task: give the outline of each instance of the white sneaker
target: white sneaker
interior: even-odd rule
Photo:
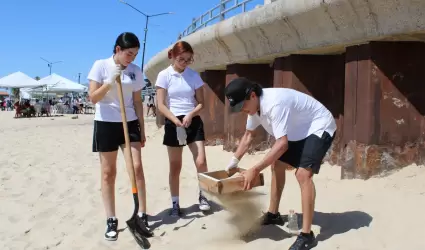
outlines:
[[[200,193],[199,200],[199,209],[202,211],[209,211],[211,208],[209,203],[207,199],[201,194]]]

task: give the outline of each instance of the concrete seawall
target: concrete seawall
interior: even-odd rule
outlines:
[[[417,41],[425,41],[425,1],[414,0],[280,0],[243,14],[227,19],[213,26],[209,26],[182,39],[192,44],[195,51],[195,62],[192,68],[200,72],[209,69],[222,69],[229,64],[240,63],[271,62],[274,58],[294,54],[326,54],[343,52],[347,46],[374,40],[391,39]],[[146,66],[144,71],[149,80],[154,83],[159,72],[170,64],[166,54],[171,47],[162,51],[150,60]]]
[[[314,0],[294,1],[280,0],[203,29],[185,38],[195,49],[195,62],[191,67],[199,72],[204,81],[205,108],[202,113],[208,145],[223,145],[223,150],[234,151],[245,128],[246,114],[229,114],[223,90],[227,83],[236,77],[246,77],[258,82],[265,87],[284,87],[296,89],[311,95],[323,103],[333,114],[338,126],[336,137],[326,159],[329,163],[342,165],[342,178],[368,178],[379,175],[384,175],[412,163],[423,164],[425,160],[425,84],[425,1],[403,0],[396,1],[372,0],[362,0],[320,1]],[[166,48],[149,61],[145,69],[146,76],[154,83],[159,72],[170,64],[166,54],[170,48]],[[273,142],[273,138],[267,135],[263,129],[259,127],[257,136],[251,151],[268,149]],[[158,125],[163,125],[163,118],[159,115],[157,121]]]

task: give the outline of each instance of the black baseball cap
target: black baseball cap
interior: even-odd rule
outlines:
[[[229,82],[225,89],[225,94],[230,104],[230,108],[231,112],[240,112],[240,111],[244,104],[245,100],[247,100],[255,84],[255,83],[243,77],[239,77]]]

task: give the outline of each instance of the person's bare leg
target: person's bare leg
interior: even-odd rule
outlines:
[[[271,165],[271,188],[270,199],[269,208],[268,212],[275,214],[279,211],[279,206],[286,180],[286,164],[281,161],[277,160],[274,164]]]
[[[188,146],[192,153],[194,162],[197,169],[197,173],[201,173],[209,171],[208,170],[206,159],[205,148],[204,141],[196,141],[192,143],[188,145]],[[212,208],[211,207],[208,201],[205,196],[204,196],[200,187],[199,188],[199,209],[202,211],[208,211]]]
[[[302,202],[303,224],[302,228],[302,232],[308,234],[311,232],[311,228],[313,219],[315,200],[316,193],[314,184],[313,179],[313,173],[311,168],[298,168],[295,174],[300,186],[301,190]]]
[[[202,141],[196,141],[188,145],[189,148],[192,154],[195,165],[197,169],[197,172],[200,173],[207,172],[208,170],[206,159],[205,149],[204,142]]]
[[[135,174],[136,183],[138,191],[139,207],[139,212],[145,213],[147,212],[146,207],[147,207],[146,196],[146,187],[144,175],[143,167],[141,159],[141,143],[139,142],[131,142],[131,150],[133,159],[133,163]]]
[[[169,173],[169,181],[171,196],[174,197],[178,197],[179,195],[179,179],[182,166],[182,155],[183,147],[167,147],[169,159],[170,172]]]
[[[99,153],[101,166],[101,187],[102,197],[107,218],[115,217],[115,188],[116,170],[117,150],[112,152],[103,152]]]

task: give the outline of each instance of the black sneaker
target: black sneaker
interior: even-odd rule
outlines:
[[[148,218],[147,214],[144,213],[142,216],[143,217],[137,216],[138,219],[137,220],[138,226],[145,237],[152,237],[153,235],[153,234],[150,229],[149,226],[148,222]]]
[[[112,241],[113,241],[117,240],[118,236],[118,219],[114,218],[108,218],[107,221],[107,228],[104,236],[105,240]]]
[[[180,217],[182,215],[179,204],[175,202],[173,202],[173,204],[170,214],[171,217]]]
[[[208,198],[205,198],[200,192],[199,199],[199,209],[204,212],[207,211],[209,211],[211,208],[209,203],[207,199]]]
[[[313,232],[311,231],[309,235],[303,234],[304,233],[299,234],[296,240],[293,244],[289,249],[290,250],[307,250],[311,249],[316,246],[317,246],[318,243],[315,237]]]
[[[283,226],[288,220],[287,216],[281,216],[279,212],[278,212],[275,214],[268,212],[266,213],[265,213],[261,219],[262,220],[261,223],[263,225],[278,225]]]

